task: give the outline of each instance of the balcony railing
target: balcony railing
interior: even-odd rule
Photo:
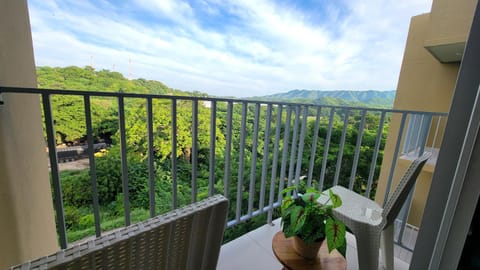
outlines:
[[[448,114],[442,113],[350,107],[220,98],[83,91],[0,87],[0,93],[40,95],[43,109],[46,138],[50,163],[57,230],[62,249],[67,246],[66,230],[62,192],[62,182],[59,174],[55,126],[56,120],[53,114],[51,96],[71,96],[83,100],[85,131],[90,169],[92,200],[96,237],[101,235],[99,202],[94,151],[94,137],[92,125],[92,99],[112,99],[118,103],[118,143],[120,147],[121,172],[125,226],[131,223],[130,199],[127,151],[126,105],[133,100],[141,100],[145,111],[141,118],[146,119],[145,141],[147,146],[145,155],[148,163],[149,205],[150,216],[156,216],[155,165],[159,144],[154,141],[159,132],[159,124],[163,128],[161,132],[167,139],[163,141],[161,147],[168,143],[171,178],[172,199],[171,208],[179,207],[178,191],[179,157],[179,136],[180,125],[186,126],[190,132],[188,140],[191,202],[196,201],[200,195],[199,189],[205,189],[208,196],[221,191],[230,201],[231,211],[227,226],[231,227],[261,214],[266,214],[265,222],[270,223],[282,199],[281,189],[293,185],[302,185],[322,190],[336,184],[340,184],[372,198],[375,194],[387,135],[397,137],[387,185],[386,198],[392,183],[397,159],[402,155],[413,152],[419,156],[426,147],[435,148]],[[199,165],[208,166],[208,187],[198,187]],[[165,109],[168,103],[169,110],[161,112],[167,116],[164,123],[156,123],[153,115],[156,110]],[[397,134],[388,134],[392,117],[399,117],[400,125]],[[200,119],[200,111],[209,113],[208,128],[200,128],[200,121],[205,126],[205,119]],[[199,148],[200,136],[204,142],[208,137],[208,147],[204,153]],[[189,123],[178,123],[180,114],[188,114]],[[401,216],[402,227],[406,224],[408,209]],[[199,154],[206,158],[199,159]],[[163,104],[160,109],[158,102]]]

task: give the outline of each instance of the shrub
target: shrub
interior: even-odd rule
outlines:
[[[81,215],[80,211],[78,208],[66,205],[64,208],[64,210],[65,224],[67,229],[71,229],[76,226],[79,222]]]
[[[88,228],[93,227],[95,223],[94,220],[94,215],[92,214],[88,214],[83,216],[79,219],[78,226],[79,229],[84,229]]]
[[[81,207],[92,204],[92,198],[90,176],[88,170],[81,170],[79,171],[66,171],[61,173],[60,177],[62,185],[63,199],[65,206],[70,206]]]

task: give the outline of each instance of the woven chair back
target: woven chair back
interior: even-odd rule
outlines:
[[[384,208],[383,215],[386,220],[385,228],[392,224],[400,211],[405,202],[417,179],[423,167],[432,154],[429,152],[425,152],[423,155],[413,161],[404,174],[394,191],[389,198]]]

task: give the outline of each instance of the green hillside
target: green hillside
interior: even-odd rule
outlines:
[[[395,91],[382,91],[368,90],[364,91],[342,90],[323,91],[317,90],[292,90],[285,93],[280,93],[259,97],[252,98],[265,100],[280,101],[290,101],[306,103],[312,103],[324,105],[358,106],[362,107],[391,108],[395,97]]]
[[[188,92],[170,88],[161,82],[153,80],[149,80],[141,78],[132,80],[125,78],[121,73],[107,70],[101,70],[97,71],[89,66],[82,68],[74,66],[64,67],[37,67],[38,88],[57,89],[82,90],[121,92],[148,94],[181,95],[206,96],[208,94],[197,92]]]
[[[287,150],[291,140],[275,142],[273,131],[278,129],[293,139],[294,129],[286,130],[287,122],[291,127],[295,125],[294,117],[287,117],[287,110],[271,109],[271,119],[281,119],[268,124],[269,107],[238,102],[231,105],[226,101],[216,102],[215,127],[212,126],[212,109],[202,103],[197,104],[197,140],[192,140],[193,120],[193,104],[191,100],[176,99],[176,115],[172,118],[172,100],[165,98],[152,100],[152,114],[155,214],[164,213],[172,209],[174,191],[177,196],[175,203],[180,207],[191,202],[193,192],[197,193],[196,200],[201,200],[212,192],[222,194],[227,190],[230,200],[241,200],[241,213],[247,213],[249,208],[255,211],[260,203],[263,177],[259,170],[265,166],[263,157],[273,162],[268,166],[281,168],[287,159],[277,160],[275,165],[274,151],[263,151],[281,146]],[[332,184],[337,176],[339,185],[350,185],[351,171],[355,158],[358,130],[363,117],[359,110],[351,110],[346,126],[344,118],[345,114],[341,109],[334,113],[332,120],[322,115],[315,135],[315,111],[306,116],[304,145],[306,150],[295,158],[301,162],[300,175],[307,175],[312,159],[315,170],[312,175],[313,186],[319,186],[321,177],[321,167],[324,171],[325,187]],[[108,146],[107,150],[95,156],[95,172],[98,190],[101,229],[105,231],[124,226],[124,192],[123,187],[125,171],[122,166],[119,125],[119,107],[117,98],[92,96],[90,100],[93,142],[105,142]],[[150,186],[148,124],[146,102],[145,98],[124,98],[124,104],[126,157],[127,161],[128,191],[132,223],[149,218],[151,184]],[[62,68],[38,67],[38,87],[50,89],[70,89],[100,91],[148,93],[168,95],[207,95],[197,92],[193,93],[172,89],[157,81],[143,79],[129,80],[119,73],[106,70],[97,71],[90,67],[68,67]],[[76,171],[60,171],[67,236],[70,242],[95,234],[90,173],[89,168]],[[380,112],[370,112],[364,115],[365,125],[362,136],[362,143],[353,188],[356,192],[364,194],[371,182],[371,197],[375,194],[389,123],[389,117],[385,118],[379,147],[377,145],[378,127],[381,117]],[[51,95],[51,104],[57,145],[84,145],[86,140],[86,121],[83,96],[65,95]],[[266,214],[262,214],[230,228],[225,232],[224,241],[229,241],[265,223]],[[379,150],[374,171],[373,182],[369,180],[375,148]],[[340,96],[324,96],[325,101],[343,103],[347,101]],[[274,180],[274,190],[278,190],[285,179],[279,174]],[[341,169],[335,177],[339,150],[343,153]],[[237,215],[236,204],[231,203],[229,210],[229,220]],[[192,169],[197,168],[196,186],[192,186]],[[225,167],[228,160],[232,171],[228,176]],[[363,102],[369,98],[357,96],[355,102]],[[311,159],[311,148],[316,143],[315,156]],[[305,102],[312,103],[311,97],[304,95]],[[174,140],[172,131],[174,123],[176,131]],[[251,189],[255,190],[254,196],[250,197]],[[176,153],[171,145],[176,142]],[[228,145],[228,134],[230,130],[231,137]],[[269,140],[264,139],[269,132]],[[215,148],[211,150],[212,140]],[[224,183],[225,175],[229,181]],[[215,158],[212,164],[210,156]],[[211,137],[213,128],[215,136]],[[175,169],[176,178],[172,175]],[[326,144],[327,136],[330,141]]]
[[[104,91],[150,94],[204,96],[208,96],[207,94],[199,92],[189,92],[171,88],[161,82],[153,80],[149,80],[141,78],[132,80],[125,78],[121,73],[107,70],[96,70],[89,66],[83,68],[74,66],[64,67],[37,67],[38,88],[81,90]],[[395,91],[377,91],[371,90],[363,91],[341,90],[326,91],[314,90],[298,90],[258,97],[252,97],[251,99],[275,101],[283,101],[320,104],[325,105],[388,108],[392,107],[395,95]]]

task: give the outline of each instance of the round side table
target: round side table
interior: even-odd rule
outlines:
[[[324,270],[329,269],[346,269],[346,260],[342,255],[335,250],[330,253],[328,251],[327,243],[324,241],[320,249],[317,257],[313,259],[305,259],[296,253],[293,248],[293,239],[291,238],[286,239],[282,231],[276,233],[272,241],[272,248],[275,255],[280,262],[284,267],[284,269],[299,270],[304,270],[320,269]]]

